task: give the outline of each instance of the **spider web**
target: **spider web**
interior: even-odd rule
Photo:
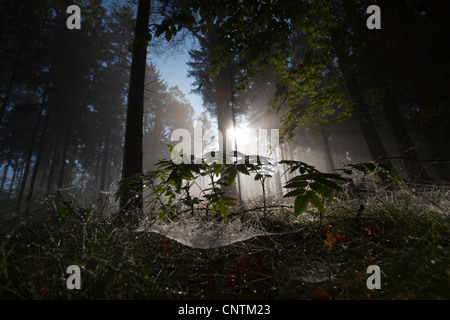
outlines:
[[[257,217],[243,221],[240,217],[234,217],[224,221],[221,217],[214,219],[207,220],[204,218],[192,216],[187,214],[174,220],[167,219],[163,220],[144,220],[135,232],[155,232],[192,248],[208,249],[226,246],[253,238],[259,236],[272,235],[264,229]]]

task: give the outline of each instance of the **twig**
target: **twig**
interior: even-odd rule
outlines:
[[[381,158],[374,161],[377,163],[390,160],[405,160],[414,162],[427,163],[450,163],[450,160],[444,159],[415,159],[406,157],[398,156],[392,156],[394,157]]]
[[[72,207],[68,201],[64,199],[64,198],[60,192],[60,190],[57,190],[58,195],[59,195],[62,200],[62,201],[66,206],[72,214],[73,214],[77,217],[79,217],[79,215]]]

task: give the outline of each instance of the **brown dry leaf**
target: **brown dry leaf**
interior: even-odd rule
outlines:
[[[330,248],[339,243],[343,243],[347,241],[347,237],[344,235],[335,234],[331,233],[326,233],[327,239],[324,240],[324,244]]]
[[[338,239],[335,234],[331,233],[326,233],[326,235],[327,239],[324,240],[324,244],[330,248],[332,248],[338,241]]]
[[[321,287],[319,287],[311,294],[309,298],[311,299],[318,300],[331,299],[333,298],[331,294],[327,291]]]

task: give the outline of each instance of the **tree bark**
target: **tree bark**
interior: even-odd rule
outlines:
[[[410,180],[429,181],[430,178],[425,170],[418,160],[419,158],[417,151],[410,137],[403,119],[399,111],[395,98],[391,95],[385,95],[383,106],[387,119],[394,134],[394,137],[401,153],[401,155],[412,160],[413,161],[402,160],[404,166],[408,173]]]
[[[218,125],[218,130],[222,133],[223,137],[222,145],[220,146],[223,152],[227,151],[227,140],[231,138],[227,136],[227,129],[231,129],[234,128],[234,124],[232,112],[231,107],[231,100],[232,94],[230,86],[230,76],[229,71],[227,67],[221,69],[219,74],[214,79],[214,83],[216,94],[217,117]],[[232,197],[236,197],[238,193],[237,190],[236,181],[234,181],[232,185],[224,189],[227,195]],[[232,141],[230,146],[235,147],[235,141]],[[233,158],[226,156],[227,162]]]
[[[41,136],[39,144],[35,162],[31,179],[30,184],[27,200],[26,208],[26,212],[28,212],[31,204],[34,190],[34,187],[41,160],[44,143],[47,131],[50,115],[51,107],[49,107],[45,118]]]
[[[58,154],[60,142],[61,132],[61,127],[62,126],[58,125],[55,144],[51,162],[50,171],[48,177],[46,191],[49,194],[53,186],[53,180],[56,169],[56,165]]]
[[[104,149],[102,163],[102,169],[100,185],[100,191],[104,191],[106,178],[107,172],[108,161],[109,149],[110,140],[111,132],[110,126],[108,123],[107,134],[105,140],[105,144]]]
[[[24,168],[25,164],[23,162],[21,163],[20,164],[18,159],[18,177],[17,182],[16,189],[18,189],[20,188],[20,184],[22,180],[24,173]]]
[[[133,48],[129,91],[128,96],[128,104],[126,118],[122,179],[126,179],[138,174],[142,174],[143,148],[143,105],[145,81],[145,75],[147,48],[148,43],[147,36],[149,21],[151,0],[139,0]],[[120,207],[122,212],[126,217],[131,210],[142,211],[143,207],[142,190],[142,186],[140,183],[135,190],[122,190],[120,201]]]
[[[414,161],[403,161],[403,165],[407,171],[410,178],[416,180],[430,180],[430,178],[425,170],[418,160],[418,155],[405,124],[404,120],[400,112],[395,98],[389,85],[389,77],[384,73],[382,84],[377,84],[383,87],[384,95],[382,105],[389,124],[393,132],[396,143],[402,155]],[[422,85],[417,86],[417,92],[420,97],[427,97],[423,90],[423,81],[420,75],[420,71],[418,67],[417,60],[412,53],[408,43],[402,34],[394,19],[387,10],[383,14],[385,24],[389,30],[389,36],[392,42],[400,44],[406,51],[406,58],[402,59],[402,63],[409,65],[407,69],[418,75],[419,83]],[[364,22],[358,12],[355,2],[349,1],[345,1],[344,5],[347,15],[355,27]],[[377,36],[368,43],[376,49],[384,45],[377,43]],[[399,54],[396,52],[386,52],[387,56],[391,56],[391,60],[396,58],[393,55]],[[369,65],[377,66],[380,64],[375,61],[366,61]],[[374,70],[371,71],[379,74],[379,70]],[[379,36],[385,38],[382,34]]]
[[[42,105],[39,111],[38,117],[32,134],[30,147],[29,148],[25,164],[25,167],[19,192],[16,206],[16,210],[20,210],[22,203],[23,196],[25,192],[25,190],[26,184],[28,179],[29,169],[31,165],[32,157],[35,146],[35,143],[39,128],[42,116],[43,108],[44,106]]]
[[[44,158],[40,161],[47,165],[44,165],[44,166],[40,171],[39,185],[38,188],[42,190],[44,189],[44,187],[46,180],[48,168],[48,166],[50,160],[49,155],[50,157],[49,152],[43,152]]]
[[[95,187],[98,188],[99,188],[99,173],[101,157],[101,150],[102,146],[100,142],[99,141],[96,154],[95,163],[96,163],[95,168],[94,179]]]
[[[8,84],[6,92],[2,102],[2,105],[0,109],[0,123],[1,123],[3,119],[5,114],[6,108],[9,102],[15,77],[15,70],[12,75]]]
[[[328,140],[330,135],[324,128],[325,127],[321,127],[321,132],[324,148],[325,153],[326,155],[328,167],[329,170],[332,174],[335,170],[335,167],[333,159],[330,145]]]
[[[1,185],[0,190],[3,194],[3,190],[6,179],[7,173],[9,169],[11,163],[11,159],[9,159],[4,169]]]
[[[387,154],[370,115],[361,90],[358,84],[356,76],[354,73],[352,64],[349,60],[348,53],[344,51],[345,45],[341,34],[337,28],[330,28],[329,31],[334,49],[338,58],[340,67],[343,74],[346,85],[351,98],[354,104],[354,110],[369,151],[373,160],[377,160],[387,158]],[[390,162],[384,163],[392,167]]]
[[[70,134],[70,120],[67,120],[66,125],[65,139],[63,149],[63,153],[61,161],[60,171],[58,181],[58,189],[62,189],[64,182],[65,171],[67,156],[67,151],[69,146]]]
[[[12,191],[16,176],[18,169],[19,171],[19,166],[18,161],[16,165],[17,166],[15,166],[9,187],[7,199],[7,201],[9,201],[11,197]]]

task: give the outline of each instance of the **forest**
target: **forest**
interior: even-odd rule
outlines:
[[[295,0],[4,0],[0,2],[0,237],[0,299],[74,299],[255,300],[450,299],[449,213],[450,209],[450,42],[449,1],[443,0]],[[185,69],[172,68],[180,82],[186,77],[190,92],[163,76],[161,61],[176,55],[185,58]],[[190,99],[199,96],[201,106]]]

